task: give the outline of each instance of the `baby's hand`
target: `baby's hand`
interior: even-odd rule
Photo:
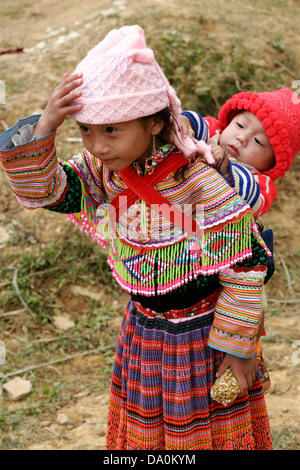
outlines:
[[[229,176],[229,158],[228,154],[221,146],[217,145],[211,145],[212,150],[212,154],[216,163],[214,164],[215,168],[225,176],[228,178]]]
[[[213,156],[216,162],[216,165],[220,165],[223,161],[224,157],[224,150],[218,145],[211,145],[212,151]]]
[[[55,89],[47,105],[38,122],[33,135],[32,138],[36,135],[40,137],[47,135],[62,124],[68,114],[75,113],[81,109],[82,105],[69,105],[72,101],[81,96],[82,92],[77,88],[83,84],[82,74],[78,74],[70,75],[65,73],[59,84]]]

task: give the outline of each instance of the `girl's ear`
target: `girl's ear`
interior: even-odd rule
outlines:
[[[152,117],[151,130],[151,132],[153,136],[157,135],[161,132],[165,125],[165,123],[161,116],[157,115],[156,115]]]

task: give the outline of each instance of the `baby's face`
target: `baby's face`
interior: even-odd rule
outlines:
[[[274,153],[267,135],[259,119],[253,114],[247,111],[243,111],[234,117],[230,123],[225,129],[220,136],[219,145],[223,148],[228,151],[229,155],[233,157],[239,162],[248,164],[254,167],[259,171],[264,171],[273,167],[275,163]]]

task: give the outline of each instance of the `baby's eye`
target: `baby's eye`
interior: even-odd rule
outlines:
[[[263,144],[256,138],[254,139],[257,144],[263,147]]]
[[[236,123],[239,128],[243,128],[243,125],[238,122],[236,122]]]

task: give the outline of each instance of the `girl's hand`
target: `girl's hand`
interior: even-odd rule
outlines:
[[[181,115],[178,117],[179,125],[180,129],[182,134],[184,138],[187,137],[192,137],[192,139],[195,135],[195,132],[190,120],[187,116],[183,115]]]
[[[78,74],[70,75],[66,72],[59,84],[55,89],[47,105],[38,122],[34,132],[32,138],[36,135],[40,137],[47,135],[62,124],[67,115],[77,112],[81,109],[82,105],[69,105],[72,101],[81,96],[82,92],[77,88],[83,84],[82,74]]]
[[[240,396],[244,395],[251,388],[256,376],[257,368],[257,364],[256,355],[249,358],[243,358],[229,354],[227,353],[224,357],[224,359],[217,372],[216,377],[218,377],[221,375],[230,367],[232,368],[238,382],[241,391]]]
[[[182,115],[180,115],[175,126],[175,122],[174,122],[171,117],[171,124],[169,132],[168,133],[165,129],[162,134],[164,139],[164,140],[172,144],[176,143],[175,142],[175,132],[174,128],[180,127],[179,128],[183,138],[188,137],[186,136],[193,137],[194,137],[195,133],[191,124],[190,120],[186,116]]]

